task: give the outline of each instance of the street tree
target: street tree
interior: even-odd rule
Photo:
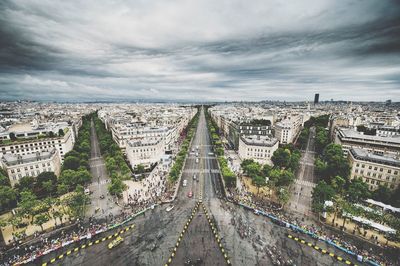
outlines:
[[[43,224],[49,221],[49,216],[47,214],[43,213],[36,215],[34,219],[34,224],[40,226],[42,231],[43,231]]]
[[[376,190],[372,192],[372,196],[375,200],[389,204],[390,204],[391,200],[392,191],[386,186],[382,186],[381,184]]]
[[[273,154],[271,158],[272,161],[275,167],[284,168],[288,167],[290,163],[290,150],[288,149],[278,148]]]
[[[80,165],[80,161],[79,157],[71,156],[69,156],[64,159],[63,169],[67,169],[76,170],[78,169]]]
[[[371,194],[368,188],[368,185],[360,178],[358,179],[353,179],[350,183],[349,187],[347,191],[348,199],[350,202],[355,203],[360,202],[370,197]]]
[[[11,187],[2,185],[1,187],[0,185],[0,204],[1,210],[4,210],[8,208],[12,202],[16,201],[17,197],[17,192],[12,188]]]
[[[38,201],[36,195],[32,192],[27,190],[20,192],[20,201],[18,202],[18,206],[20,209],[23,216],[27,217],[31,216],[33,220],[33,217],[36,205],[37,207]]]
[[[266,186],[266,181],[264,177],[260,175],[255,175],[252,180],[253,186],[254,184],[257,188],[257,195],[259,195],[260,188]]]
[[[333,187],[322,180],[322,181],[318,182],[312,192],[312,206],[313,210],[319,213],[323,211],[325,201],[327,201],[332,200],[336,193]]]
[[[111,184],[109,184],[108,189],[110,194],[114,196],[121,197],[123,192],[127,187],[122,181],[120,178],[114,178],[111,180]]]
[[[279,202],[282,206],[283,207],[287,204],[290,198],[290,194],[287,188],[280,188],[278,192],[278,200]]]

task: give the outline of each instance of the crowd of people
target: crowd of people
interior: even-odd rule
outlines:
[[[289,215],[283,211],[280,205],[270,201],[265,200],[261,200],[250,193],[242,189],[242,190],[231,191],[229,199],[238,204],[242,204],[250,207],[255,210],[259,210],[272,215],[277,218],[278,221],[282,221],[280,225],[284,226],[288,223],[304,230],[315,236],[319,239],[329,242],[346,249],[371,261],[374,261],[382,265],[396,265],[381,254],[374,254],[373,250],[367,250],[358,248],[353,244],[339,236],[332,233],[328,233],[327,230],[314,224],[307,224],[300,220]]]
[[[32,261],[37,258],[50,252],[58,249],[64,246],[83,239],[88,238],[107,229],[107,224],[90,223],[85,226],[77,221],[77,224],[67,229],[61,231],[56,234],[49,236],[41,235],[35,239],[35,241],[29,244],[20,245],[19,243],[14,244],[10,249],[6,250],[2,253],[3,257],[1,258],[2,264],[0,265],[12,265],[20,263],[26,261]]]
[[[164,192],[166,189],[166,179],[165,177],[166,173],[162,170],[157,167],[152,171],[147,178],[141,180],[139,184],[135,184],[135,186],[129,188],[127,194],[127,199],[126,204],[130,206],[133,209],[141,208],[147,206],[158,203],[164,199]]]

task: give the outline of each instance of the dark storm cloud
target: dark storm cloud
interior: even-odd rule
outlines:
[[[199,100],[249,100],[272,99],[300,100],[309,99],[317,91],[327,99],[333,98],[371,100],[400,99],[400,5],[395,1],[297,1],[291,4],[284,1],[245,1],[237,0],[216,2],[211,0],[198,2],[174,1],[135,2],[87,1],[14,0],[0,2],[0,98],[9,99],[21,98],[63,100],[84,99],[118,99],[153,98]]]

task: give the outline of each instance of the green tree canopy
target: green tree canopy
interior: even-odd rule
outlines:
[[[80,158],[78,157],[73,156],[69,156],[64,159],[63,169],[67,170],[68,169],[73,170],[77,170],[79,168],[80,164]]]
[[[319,181],[317,185],[313,190],[312,195],[312,207],[316,212],[320,212],[324,209],[323,208],[325,201],[332,200],[336,193],[333,187],[325,182],[326,181]]]
[[[368,185],[360,179],[353,179],[350,183],[347,193],[349,201],[355,203],[360,202],[370,197],[372,195],[371,194],[368,188]]]
[[[290,150],[288,149],[278,148],[273,154],[273,155],[271,158],[272,162],[273,162],[275,167],[284,168],[288,167],[290,163]]]

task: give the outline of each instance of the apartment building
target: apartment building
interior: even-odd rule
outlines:
[[[126,148],[126,155],[129,162],[132,168],[134,168],[140,164],[146,166],[144,167],[149,167],[153,164],[159,162],[165,153],[165,146],[164,141],[166,140],[161,136],[155,136],[150,138],[148,137],[136,138],[138,139],[128,141]]]
[[[275,150],[277,150],[279,146],[279,141],[275,138],[264,135],[265,136],[260,135],[244,136],[245,135],[239,137],[239,144],[238,155],[242,160],[247,159],[253,159],[258,162],[262,164],[267,164],[272,165],[271,158]]]
[[[335,128],[335,134],[334,143],[342,145],[343,151],[346,156],[351,148],[362,148],[369,152],[372,152],[376,154],[384,154],[388,153],[397,156],[400,152],[400,137],[388,137],[365,135],[361,132],[358,132],[352,129],[344,128]]]
[[[388,154],[378,154],[359,148],[350,148],[348,157],[351,167],[351,179],[358,178],[362,178],[364,182],[368,184],[370,190],[374,190],[380,186],[386,186],[392,190],[396,189],[400,182],[400,160],[392,155]]]
[[[7,154],[16,155],[20,155],[22,156],[38,152],[44,152],[49,150],[53,148],[57,149],[60,160],[62,162],[66,153],[72,150],[74,143],[72,130],[67,130],[64,136],[49,138],[41,138],[23,139],[15,141],[12,141],[6,144],[0,144],[0,158]]]
[[[54,172],[58,176],[59,176],[61,168],[60,158],[58,154],[58,150],[56,148],[52,148],[47,151],[37,151],[34,153],[30,153],[22,155],[20,154],[12,154],[8,153],[3,155],[1,159],[1,164],[3,168],[8,174],[10,180],[11,186],[15,186],[23,176],[30,176],[35,177],[43,172]]]
[[[303,122],[303,117],[299,115],[295,115],[285,119],[276,123],[274,127],[275,132],[275,136],[279,141],[281,144],[285,144],[292,143],[298,135],[300,132]]]

